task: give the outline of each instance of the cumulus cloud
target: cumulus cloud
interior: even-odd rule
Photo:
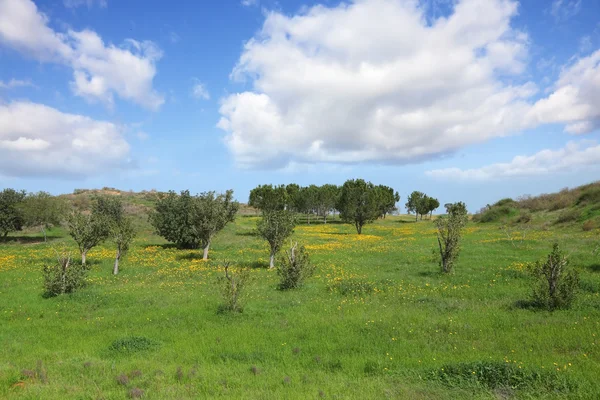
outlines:
[[[121,46],[105,44],[98,34],[90,30],[57,32],[48,25],[48,18],[40,12],[31,0],[0,0],[0,42],[44,62],[53,62],[68,65],[73,69],[73,79],[71,86],[74,93],[89,100],[100,101],[110,106],[114,105],[114,95],[153,110],[158,109],[164,102],[164,98],[153,89],[152,83],[156,73],[156,63],[162,56],[160,49],[150,41],[141,42],[129,39]]]
[[[195,82],[192,88],[192,96],[197,99],[202,99],[206,100],[210,99],[210,94],[206,87],[204,83],[200,82],[199,80],[195,78],[194,81]]]
[[[83,177],[99,173],[109,169],[128,166],[129,145],[123,137],[121,127],[108,122],[98,121],[84,116],[64,113],[56,109],[44,105],[27,102],[14,102],[0,106],[0,175],[17,177],[32,176],[48,176]]]
[[[527,116],[528,120],[533,120],[537,123],[566,123],[566,131],[573,134],[589,133],[600,127],[600,69],[600,49],[588,56],[577,59],[573,63],[562,70],[559,79],[555,84],[552,93],[546,98],[540,100],[532,107]]]
[[[317,6],[291,17],[274,12],[268,15],[260,33],[248,42],[231,76],[236,80],[251,80],[254,90],[232,95],[222,100],[219,127],[226,131],[225,141],[240,165],[250,167],[285,167],[288,163],[321,162],[345,163],[366,162],[408,163],[427,159],[491,137],[507,135],[523,127],[522,117],[529,108],[526,100],[536,92],[535,84],[505,85],[496,76],[518,73],[524,70],[528,36],[510,27],[510,20],[517,12],[517,3],[507,0],[464,0],[456,4],[453,14],[446,18],[439,17],[429,25],[417,1],[364,0],[331,8]]]
[[[508,163],[498,163],[474,169],[468,169],[450,168],[427,171],[426,175],[434,178],[473,181],[484,181],[518,177],[529,177],[559,172],[572,171],[582,167],[595,166],[600,166],[600,145],[593,141],[584,141],[576,142],[570,141],[564,148],[557,150],[546,149],[530,156],[518,156]]]
[[[252,90],[233,94],[221,100],[219,127],[225,131],[225,142],[240,166],[254,168],[285,168],[288,164],[319,163],[412,163],[434,158],[491,138],[515,134],[543,123],[568,123],[568,132],[586,132],[593,128],[594,111],[588,108],[599,93],[595,76],[597,65],[593,58],[583,59],[564,71],[554,93],[537,103],[532,99],[538,90],[536,85],[523,79],[527,65],[529,37],[514,27],[510,23],[519,10],[514,0],[458,0],[449,14],[432,19],[418,1],[380,0],[357,0],[333,7],[315,6],[290,17],[274,11],[268,14],[260,32],[246,43],[238,63],[231,74],[233,80],[251,83]],[[554,110],[556,103],[564,106],[565,101],[580,107],[579,111],[569,109],[557,114]],[[571,86],[570,93],[558,93],[565,86]]]

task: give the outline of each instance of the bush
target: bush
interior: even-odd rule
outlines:
[[[440,265],[442,272],[447,273],[453,272],[454,263],[458,256],[460,251],[460,241],[463,229],[468,221],[467,209],[464,203],[459,202],[452,204],[447,204],[446,208],[448,216],[439,218],[434,221],[438,231],[437,234],[440,256]]]
[[[552,251],[544,262],[539,261],[532,266],[531,273],[533,278],[532,285],[532,300],[538,307],[545,308],[551,311],[557,309],[566,309],[570,307],[575,298],[579,283],[579,278],[577,272],[569,265],[569,261],[563,254],[558,245],[555,243]]]
[[[584,191],[578,198],[576,202],[577,205],[588,204],[600,203],[600,187],[593,187],[588,190]]]
[[[505,198],[498,201],[498,202],[494,204],[494,206],[499,207],[507,205],[511,205],[514,203],[515,203],[513,199],[509,198]]]
[[[280,278],[279,289],[284,290],[297,288],[301,286],[307,278],[313,275],[316,267],[310,263],[309,256],[303,245],[297,250],[297,242],[285,255],[280,258],[280,262],[277,268],[277,272]]]
[[[250,273],[248,269],[240,269],[235,274],[229,271],[229,263],[225,263],[224,268],[225,272],[225,276],[219,278],[218,281],[221,292],[223,303],[219,307],[219,312],[224,312],[241,313],[243,310],[243,297],[245,293],[246,286],[249,281]]]
[[[508,205],[504,205],[500,206],[495,206],[487,210],[479,216],[478,221],[484,223],[494,222],[499,220],[505,217],[509,217],[514,214],[515,214],[516,210]]]
[[[58,255],[56,264],[46,265],[43,268],[45,296],[52,297],[67,293],[71,293],[85,285],[86,268],[81,264],[73,263],[70,254],[62,254]]]
[[[579,210],[575,209],[569,209],[571,210],[566,210],[561,213],[558,218],[556,222],[557,223],[564,223],[576,221],[580,218],[581,214]]]
[[[591,220],[589,220],[585,222],[582,227],[583,231],[590,231],[594,229],[596,224]]]
[[[516,220],[517,223],[525,224],[531,222],[532,218],[532,216],[530,212],[526,211],[522,211],[518,218]]]

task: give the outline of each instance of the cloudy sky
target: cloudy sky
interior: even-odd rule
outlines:
[[[472,211],[502,197],[554,191],[600,179],[600,2],[593,0],[359,0],[338,1],[258,0],[189,1],[131,0],[0,0],[0,186],[63,193],[77,189],[108,186],[128,190],[235,190],[238,199],[245,202],[249,190],[260,183],[341,184],[345,179],[360,177],[396,188],[404,199],[413,190],[421,190],[446,202],[464,200]]]

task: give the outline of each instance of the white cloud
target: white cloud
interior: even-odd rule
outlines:
[[[582,141],[578,142],[568,142],[564,148],[557,150],[546,149],[530,156],[516,156],[511,162],[494,164],[475,169],[468,169],[450,168],[427,171],[425,175],[440,179],[454,179],[470,181],[483,181],[503,179],[517,177],[529,177],[576,170],[583,167],[600,166],[600,145],[592,141]]]
[[[563,69],[553,91],[547,98],[539,100],[528,113],[527,118],[538,123],[566,123],[566,131],[573,134],[589,133],[596,129],[600,128],[600,74],[600,49],[588,56],[576,59],[574,63]]]
[[[210,94],[207,89],[205,85],[201,82],[198,79],[194,78],[194,82],[195,82],[192,88],[192,96],[197,99],[202,99],[206,100],[210,99]]]
[[[103,8],[107,7],[107,1],[105,0],[63,0],[63,4],[68,8],[75,8],[86,5],[88,8],[92,8],[96,3],[99,7]]]
[[[27,80],[11,79],[10,81],[6,82],[0,81],[0,89],[10,89],[20,87],[37,87],[30,81],[32,80]]]
[[[563,21],[571,18],[578,14],[581,8],[581,0],[553,0],[550,8],[550,12],[554,18],[558,21]]]
[[[418,1],[363,0],[330,8],[318,5],[292,17],[273,12],[268,15],[260,33],[248,42],[232,75],[233,80],[251,80],[254,90],[232,95],[222,100],[220,127],[227,132],[225,142],[241,166],[282,168],[291,163],[320,162],[343,163],[366,162],[408,163],[434,157],[492,137],[508,135],[523,127],[522,117],[528,109],[527,99],[537,91],[535,85],[528,83],[513,86],[501,83],[498,74],[505,76],[523,71],[527,54],[527,35],[510,27],[510,20],[517,12],[517,3],[509,0],[464,0],[456,4],[453,14],[447,18],[441,17],[428,24]]]
[[[28,176],[52,176],[83,177],[99,173],[108,169],[128,166],[129,146],[123,137],[120,127],[108,122],[98,121],[79,115],[68,114],[44,105],[27,102],[15,102],[0,106],[0,175],[17,177]]]
[[[241,0],[241,3],[242,5],[247,7],[252,6],[256,6],[258,4],[258,0]]]
[[[150,41],[139,42],[131,39],[126,40],[123,46],[118,47],[111,44],[106,45],[96,33],[90,30],[76,31],[70,30],[65,33],[56,32],[48,26],[48,18],[38,10],[35,4],[29,0],[0,0],[0,43],[10,46],[41,61],[65,64],[73,68],[73,79],[71,86],[74,93],[89,100],[100,101],[112,107],[115,95],[150,109],[157,110],[164,102],[164,98],[153,89],[152,83],[156,73],[156,62],[163,56],[159,48]]]

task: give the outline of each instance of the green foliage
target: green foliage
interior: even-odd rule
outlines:
[[[398,193],[394,192],[393,188],[383,185],[379,185],[375,187],[375,193],[376,201],[378,208],[379,216],[384,217],[389,214],[397,210],[396,203],[400,201],[400,197]]]
[[[0,235],[5,237],[11,232],[23,230],[22,229],[25,223],[25,217],[21,207],[26,195],[25,191],[15,191],[17,190],[7,188],[0,192]]]
[[[371,182],[367,182],[361,179],[346,181],[342,187],[337,208],[340,213],[340,218],[345,222],[354,224],[358,234],[362,234],[362,229],[365,224],[370,223],[377,219],[380,215],[380,205],[377,198],[377,191]]]
[[[96,212],[89,214],[85,214],[76,210],[68,217],[68,224],[69,234],[77,244],[82,258],[82,264],[85,265],[88,251],[97,246],[109,237],[110,231],[110,225],[106,218]]]
[[[550,370],[534,370],[521,367],[512,363],[492,361],[478,361],[462,363],[447,364],[431,372],[429,376],[432,380],[437,380],[449,386],[456,387],[483,387],[487,389],[498,389],[502,388],[519,389],[531,389],[543,392],[568,392],[574,389],[574,386],[567,377]]]
[[[539,261],[533,265],[531,269],[532,281],[532,300],[538,306],[550,310],[570,308],[576,296],[579,283],[579,277],[577,271],[569,265],[569,261],[560,249],[558,244],[555,243],[551,252],[545,261]]]
[[[40,191],[41,192],[28,194],[20,207],[23,212],[25,225],[31,227],[41,227],[45,238],[46,238],[46,229],[56,226],[61,224],[68,210],[68,206],[62,198],[55,197],[46,192]]]
[[[131,219],[123,216],[120,220],[113,222],[110,226],[109,238],[116,245],[116,256],[113,270],[113,274],[116,275],[119,273],[119,263],[121,259],[127,252],[136,235],[136,233]]]
[[[468,220],[467,211],[465,204],[461,202],[451,204],[447,204],[446,209],[448,215],[435,220],[435,224],[438,230],[437,236],[440,255],[440,266],[443,273],[449,273],[453,271],[455,261],[459,255],[460,249],[460,242],[462,231]]]
[[[502,205],[496,206],[496,205],[487,209],[478,216],[477,221],[484,223],[496,222],[502,219],[510,217],[516,214],[517,210],[513,208],[508,205]]]
[[[92,214],[100,216],[110,225],[117,223],[124,218],[125,214],[123,202],[121,198],[115,195],[104,195],[102,196],[96,196],[93,198],[92,209]]]
[[[248,205],[264,212],[279,211],[286,209],[290,204],[290,200],[288,192],[285,185],[274,186],[269,184],[270,185],[261,185],[251,190],[249,197]],[[292,188],[290,188],[290,192],[294,192]]]
[[[406,210],[407,214],[415,213],[416,218],[418,218],[419,211],[422,210],[423,205],[423,201],[426,196],[423,192],[417,191],[413,191],[409,196],[405,205]]]
[[[295,216],[292,212],[284,210],[279,210],[277,211],[264,212],[262,217],[257,224],[257,230],[260,236],[269,242],[270,249],[270,268],[274,268],[274,258],[281,248],[284,242],[293,232],[296,225],[296,220]]]
[[[84,286],[85,286],[86,268],[81,264],[72,262],[71,255],[64,253],[58,255],[56,263],[49,265],[45,265],[43,268],[44,288],[46,297],[52,297],[67,293],[71,293]]]
[[[511,198],[505,198],[500,200],[493,205],[496,207],[500,207],[509,205],[510,206],[514,205],[515,201]]]
[[[559,216],[556,222],[557,223],[565,223],[577,221],[581,216],[581,211],[577,209],[570,209],[568,210],[564,210]]]
[[[356,279],[345,279],[336,282],[328,288],[331,290],[336,291],[342,295],[356,295],[360,296],[373,293],[375,290],[375,286],[372,282]]]
[[[306,279],[313,275],[316,267],[310,263],[309,256],[303,245],[298,249],[296,243],[285,255],[281,257],[277,270],[280,280],[278,287],[282,290],[293,289],[301,287]]]
[[[165,195],[160,196],[156,204],[155,210],[150,216],[150,221],[158,234],[167,240],[175,243],[179,248],[188,249],[196,249],[201,246],[207,248],[215,235],[225,227],[227,223],[233,221],[240,205],[233,200],[233,191],[229,190],[224,194],[217,195],[213,192],[207,192],[193,197],[187,190],[178,195],[172,191]]]
[[[230,263],[225,263],[224,268],[225,275],[218,278],[218,282],[223,302],[219,307],[218,312],[224,312],[241,313],[243,310],[243,302],[246,295],[246,288],[250,280],[250,270],[242,268],[235,272],[235,273],[229,270]]]
[[[340,193],[340,188],[336,185],[330,184],[326,184],[318,187],[316,195],[315,204],[315,208],[318,215],[324,218],[325,223],[329,214],[336,206]]]
[[[129,336],[127,337],[119,338],[111,343],[109,350],[121,353],[133,353],[157,349],[161,345],[158,341],[144,337],[140,336]]]
[[[592,187],[585,191],[577,198],[576,203],[578,205],[596,204],[600,203],[600,187]]]

